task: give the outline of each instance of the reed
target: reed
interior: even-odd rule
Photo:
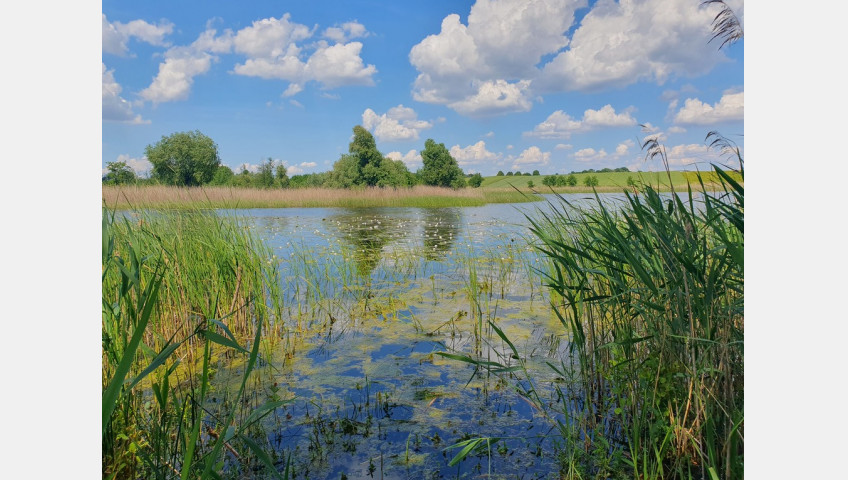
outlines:
[[[662,195],[646,184],[635,193],[624,192],[623,205],[605,205],[599,197],[592,208],[574,206],[561,197],[550,211],[530,219],[540,247],[550,262],[544,274],[547,285],[559,300],[552,306],[565,329],[570,333],[572,353],[579,363],[579,373],[571,390],[581,393],[579,406],[561,412],[581,427],[588,449],[617,442],[626,445],[624,461],[632,470],[631,475],[642,478],[742,478],[744,335],[743,186],[717,166],[713,178],[719,178],[724,189],[716,194],[708,191],[703,180],[682,194]],[[559,368],[566,370],[568,362],[564,360]]]
[[[141,214],[133,218],[103,210],[103,314],[102,318],[103,398],[103,478],[219,478],[221,472],[252,468],[264,469],[272,476],[284,478],[263,446],[264,437],[255,438],[250,429],[265,416],[289,400],[267,401],[255,408],[244,409],[246,383],[257,362],[263,332],[275,331],[274,316],[281,306],[272,292],[280,290],[275,269],[267,267],[263,247],[254,236],[232,220],[198,212],[187,214]],[[218,409],[207,402],[215,372],[212,361],[214,354],[245,361],[239,389],[233,394],[225,392],[225,400]],[[197,351],[203,351],[199,360],[194,357]],[[226,457],[232,453],[235,463]]]
[[[426,186],[406,188],[329,189],[325,188],[283,189],[267,189],[220,187],[181,187],[154,185],[149,186],[124,185],[120,186],[103,186],[102,197],[105,205],[118,210],[147,208],[154,209],[241,208],[339,207],[420,207],[479,206],[488,203],[508,203],[532,201],[538,198],[527,197],[509,188],[496,190],[470,189],[454,189]]]

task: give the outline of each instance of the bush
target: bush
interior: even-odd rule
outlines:
[[[583,182],[585,186],[592,187],[598,186],[599,182],[597,177],[595,176],[588,176],[586,177],[585,177]]]
[[[481,186],[483,179],[482,175],[479,173],[474,173],[476,174],[472,175],[468,181],[469,186],[473,188],[477,188]]]

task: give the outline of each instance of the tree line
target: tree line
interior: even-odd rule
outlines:
[[[148,183],[181,186],[196,186],[207,185],[264,188],[292,188],[315,187],[343,188],[380,187],[410,187],[418,184],[452,188],[479,187],[483,179],[480,174],[466,175],[444,145],[428,138],[421,153],[423,167],[412,173],[403,162],[386,157],[378,150],[373,134],[358,124],[353,129],[354,135],[347,152],[335,162],[332,171],[290,176],[284,165],[269,158],[254,173],[243,166],[240,172],[235,174],[229,166],[222,165],[217,146],[212,139],[198,131],[174,133],[145,148],[145,154],[152,166],[150,179],[142,179],[124,162],[107,162],[107,172],[102,179],[104,184]]]

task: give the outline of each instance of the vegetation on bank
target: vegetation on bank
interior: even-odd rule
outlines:
[[[120,210],[148,208],[157,209],[238,208],[336,207],[356,208],[361,207],[418,207],[425,208],[479,206],[489,203],[515,203],[533,201],[540,197],[510,189],[456,189],[438,187],[418,186],[407,188],[382,188],[336,189],[318,188],[296,189],[266,189],[223,187],[191,187],[122,185],[118,186],[104,186],[102,192],[104,205]]]
[[[102,478],[119,479],[152,478],[217,478],[230,452],[237,452],[241,464],[278,472],[264,446],[268,440],[255,430],[258,420],[288,401],[282,398],[253,408],[244,408],[245,387],[257,362],[263,335],[280,335],[281,284],[269,248],[232,219],[197,212],[117,217],[114,212],[103,210],[102,303],[102,357],[103,373]],[[219,357],[245,362],[238,390],[215,389],[215,374]],[[212,413],[208,410],[213,391],[220,408]]]

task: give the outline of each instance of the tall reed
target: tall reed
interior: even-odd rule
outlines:
[[[579,376],[572,387],[581,401],[575,407],[564,409],[565,416],[580,423],[587,451],[620,443],[627,446],[623,461],[631,467],[634,478],[742,478],[744,336],[744,188],[721,168],[715,167],[714,178],[720,178],[722,190],[710,193],[702,180],[682,194],[661,195],[651,185],[643,185],[635,192],[624,192],[621,205],[605,204],[598,195],[592,208],[574,206],[560,196],[549,212],[530,219],[540,250],[550,261],[543,275],[558,301],[552,306],[563,326],[571,335],[571,350],[579,364]],[[652,154],[665,155],[660,145],[650,145]]]
[[[267,250],[254,236],[231,219],[200,213],[178,215],[147,213],[131,218],[103,210],[102,336],[103,380],[103,428],[102,461],[104,478],[219,478],[246,469],[261,469],[278,478],[284,477],[263,445],[268,439],[251,433],[253,425],[288,401],[276,399],[245,409],[245,385],[257,362],[263,332],[277,331],[279,279],[274,268],[267,265]],[[216,354],[243,360],[245,365],[237,393],[223,391],[224,400],[219,406],[207,403],[214,375],[213,359]]]

